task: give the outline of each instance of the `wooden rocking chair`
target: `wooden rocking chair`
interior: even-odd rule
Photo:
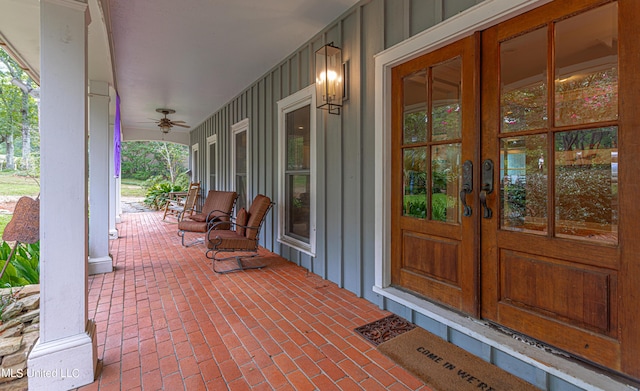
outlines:
[[[226,222],[214,223],[207,233],[207,243],[208,249],[206,253],[206,257],[212,260],[212,267],[214,272],[222,274],[247,269],[258,269],[266,266],[264,264],[247,266],[243,263],[243,259],[254,257],[258,256],[258,245],[260,229],[269,211],[275,204],[267,197],[260,194],[255,197],[248,212],[243,208],[237,211],[235,219],[231,219],[229,230],[216,230],[216,225],[230,224]],[[235,267],[228,269],[220,270],[216,267],[216,263],[227,261],[231,259],[235,259]],[[226,252],[241,252],[244,254],[223,258],[218,255]],[[247,252],[254,253],[248,255]]]
[[[170,194],[170,199],[165,203],[163,221],[167,215],[174,215],[179,222],[187,215],[192,215],[200,192],[200,182],[190,183],[189,189],[186,194],[182,193],[176,193]]]
[[[178,234],[182,239],[182,245],[188,247],[194,244],[204,241],[204,237],[213,224],[219,222],[229,222],[231,218],[232,212],[238,196],[236,192],[228,191],[209,190],[202,209],[197,213],[187,217],[178,223]],[[202,239],[197,240],[185,245],[184,237],[187,232],[202,233]],[[218,224],[215,229],[229,229],[229,224]]]

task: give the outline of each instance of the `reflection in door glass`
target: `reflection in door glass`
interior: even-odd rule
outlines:
[[[426,218],[426,205],[427,201],[426,186],[426,155],[427,151],[426,147],[421,147],[417,148],[410,148],[404,149],[403,154],[403,215],[420,218]]]
[[[533,129],[546,129],[548,119],[547,106],[547,28],[542,28],[511,39],[500,44],[500,53],[501,113],[502,117],[501,126],[501,132],[510,132]]]
[[[598,122],[617,119],[618,94],[617,47],[618,43],[617,24],[617,4],[615,2],[557,23],[555,35],[556,42],[555,83],[555,122],[557,126]]]
[[[432,106],[431,110],[432,124],[432,140],[436,141],[457,139],[461,137],[461,59],[459,57],[433,67],[432,70]]]
[[[403,140],[403,144],[410,144],[421,143],[427,141],[427,126],[428,122],[427,111],[427,72],[423,70],[403,78],[404,97],[403,99],[404,107]]]
[[[555,211],[556,236],[616,244],[618,239],[617,229],[618,223],[618,171],[617,126],[584,130],[563,132],[555,134],[555,186],[556,190]]]
[[[458,195],[461,187],[461,148],[460,144],[450,144],[446,145],[437,145],[432,147],[432,155],[431,168],[432,172],[431,181],[431,214],[432,220],[454,223],[460,223],[460,211]]]
[[[500,179],[500,195],[501,225],[502,229],[535,233],[547,233],[547,179],[548,175],[547,140],[546,134],[527,136],[503,138],[501,142]]]

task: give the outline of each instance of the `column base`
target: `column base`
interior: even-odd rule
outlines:
[[[28,389],[33,391],[41,390],[53,391],[74,389],[91,383],[95,381],[95,377],[97,362],[96,326],[92,319],[87,324],[87,329],[85,333],[80,334],[46,343],[37,342],[29,355],[27,363]]]
[[[113,262],[112,258],[110,255],[103,257],[89,258],[88,267],[88,274],[91,275],[98,274],[109,273],[113,271]]]
[[[112,229],[114,230],[109,230],[109,240],[114,240],[119,238],[119,234],[117,229]]]

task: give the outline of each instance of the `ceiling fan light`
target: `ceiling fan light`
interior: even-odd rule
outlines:
[[[166,134],[169,133],[169,132],[171,128],[168,124],[164,123],[162,123],[158,125],[160,127],[162,132]]]

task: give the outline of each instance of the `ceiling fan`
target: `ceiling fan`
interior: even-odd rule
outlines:
[[[166,115],[175,113],[174,109],[159,108],[155,111],[164,115],[164,117],[158,120],[154,120],[158,125],[163,133],[169,133],[170,129],[175,126],[186,128],[190,128],[182,121],[173,121],[166,117],[168,116]]]

